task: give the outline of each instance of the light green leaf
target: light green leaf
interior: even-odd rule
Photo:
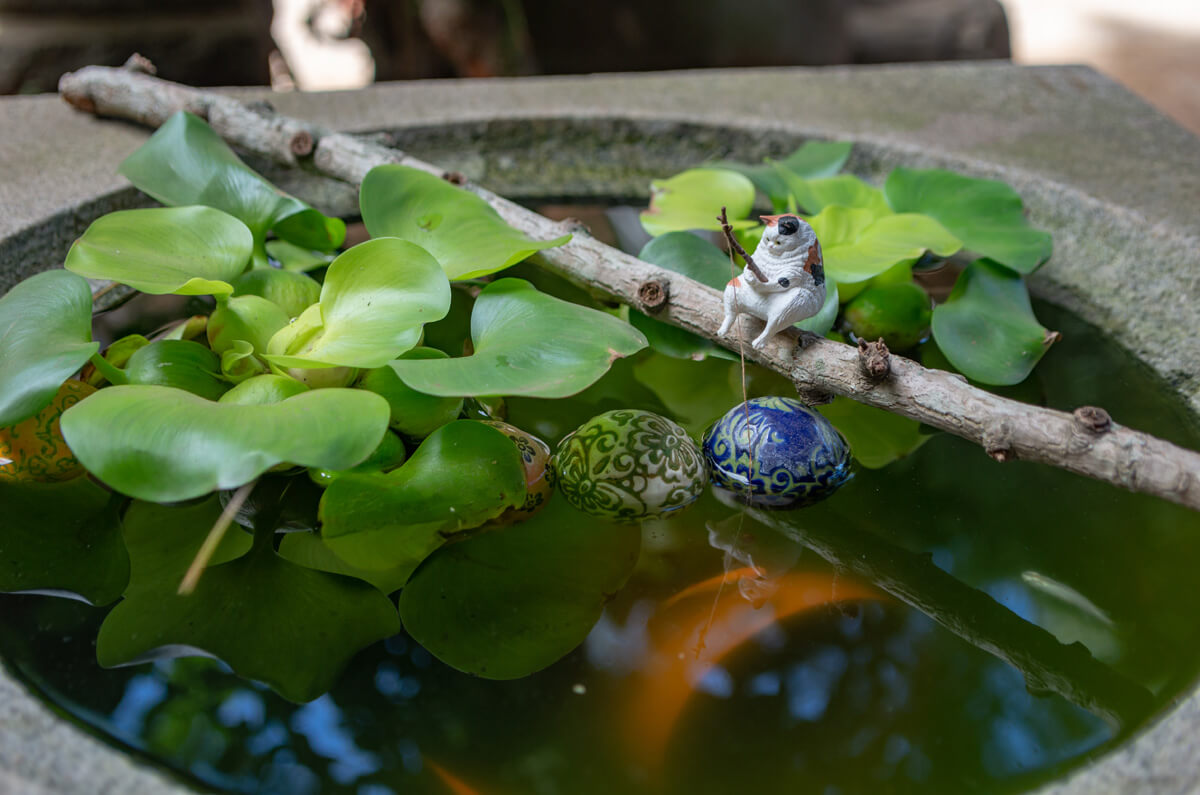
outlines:
[[[276,334],[269,342],[267,360],[279,366],[306,368],[338,366],[360,368],[379,368],[417,344],[423,324],[444,318],[450,306],[450,284],[435,259],[420,247],[396,238],[379,238],[361,243],[338,256],[328,268],[319,303],[304,311],[296,321]]]
[[[734,274],[728,255],[698,236],[684,232],[670,232],[650,240],[638,255],[641,259],[699,282],[720,291]],[[731,359],[736,355],[712,342],[685,330],[650,317],[636,310],[630,309],[630,323],[645,335],[651,347],[661,353],[678,358],[691,359],[712,356]]]
[[[1021,199],[1011,187],[1001,181],[972,178],[948,171],[935,169],[926,170],[897,168],[889,176],[885,184],[886,198],[896,211],[923,213],[936,219],[948,230],[961,239],[967,249],[1022,273],[1031,273],[1052,255],[1052,239],[1049,233],[1031,227],[1026,220]]]
[[[717,219],[723,206],[727,207],[727,216],[734,229],[751,227],[757,222],[746,219],[752,208],[755,195],[754,184],[746,177],[733,171],[710,168],[699,168],[685,171],[669,179],[652,182],[650,207],[640,214],[642,226],[652,237],[675,231],[702,230],[718,230],[722,227]]]
[[[878,408],[872,407],[844,397],[835,397],[832,403],[818,407],[818,411],[834,425],[850,445],[852,456],[863,466],[869,469],[878,469],[915,451],[930,437],[920,432],[920,423]]]
[[[42,410],[53,399],[61,384],[84,365],[99,348],[99,343],[91,341],[91,314],[92,300],[89,284],[81,277],[59,269],[38,274],[20,283],[0,299],[0,428],[14,425]]]
[[[470,356],[445,360],[395,361],[388,363],[404,383],[423,393],[448,397],[504,395],[557,398],[576,394],[600,378],[615,359],[633,354],[647,345],[646,338],[630,325],[610,315],[544,295],[522,279],[501,279],[485,287],[473,306],[471,326],[474,353]]]
[[[270,268],[256,268],[236,278],[232,283],[235,297],[250,295],[260,297],[278,306],[285,316],[285,320],[297,317],[309,306],[319,301],[322,287],[318,282],[304,274]],[[266,350],[260,346],[259,350]]]
[[[129,577],[129,559],[121,539],[118,503],[109,493],[84,476],[62,483],[37,483],[0,480],[0,501],[6,518],[0,525],[0,592],[48,592],[77,595],[92,604],[101,605],[115,601],[124,590]]]
[[[789,210],[788,203],[789,191],[787,183],[781,174],[780,167],[799,177],[810,179],[833,176],[841,170],[850,154],[853,144],[849,142],[808,141],[782,161],[766,160],[763,165],[747,165],[726,160],[707,164],[710,168],[725,168],[742,174],[751,180],[759,190],[769,198],[776,212],[785,212]]]
[[[353,566],[377,570],[409,567],[409,572],[452,535],[478,526],[523,502],[527,488],[519,451],[501,431],[481,423],[463,419],[447,424],[428,437],[403,466],[385,475],[342,475],[328,486],[319,506],[323,541],[337,556]]]
[[[65,261],[65,268],[88,278],[116,281],[148,294],[229,295],[233,289],[229,282],[244,271],[250,261],[253,245],[250,230],[235,217],[210,207],[186,206],[129,210],[110,213],[97,219],[72,246]]]
[[[897,214],[878,217],[873,210],[832,205],[808,220],[821,242],[826,272],[839,284],[853,284],[875,276],[906,260],[914,260],[929,250],[940,256],[949,256],[960,249],[962,243],[933,219],[919,214]]]
[[[483,199],[436,176],[400,165],[391,164],[374,167],[363,180],[360,193],[360,204],[363,220],[372,237],[391,236],[401,238],[423,247],[434,256],[451,280],[474,278],[495,272],[521,261],[537,251],[563,245],[571,239],[568,235],[545,241],[535,241],[510,226]]]
[[[881,190],[852,175],[842,175],[824,178],[804,179],[781,168],[780,175],[787,185],[789,192],[795,199],[800,209],[809,214],[815,214],[831,206],[850,207],[870,211],[875,218],[893,214]]]
[[[297,703],[312,700],[328,690],[351,657],[366,645],[400,631],[397,613],[387,598],[366,583],[302,567],[280,558],[271,548],[271,531],[261,532],[251,551],[247,534],[231,529],[192,595],[181,596],[176,592],[181,578],[220,511],[219,501],[210,499],[192,507],[167,507],[135,503],[126,514],[125,539],[132,561],[132,573],[125,599],[105,618],[97,640],[97,659],[105,667],[133,664],[157,658],[209,654],[226,662],[241,676],[262,681],[284,697]]]
[[[163,502],[191,499],[218,489],[232,489],[244,484],[282,462],[331,469],[349,469],[373,452],[387,429],[389,411],[385,400],[363,390],[331,389],[309,391],[267,406],[212,402],[177,389],[157,386],[118,386],[102,390],[63,413],[61,424],[64,437],[80,462],[93,474],[115,490],[140,499]]]
[[[265,405],[279,402],[293,396],[309,391],[309,387],[294,378],[275,374],[263,374],[242,381],[220,397],[219,402],[242,405]]]
[[[530,519],[498,532],[485,533],[438,550],[412,577],[400,595],[400,613],[406,631],[437,658],[458,670],[490,679],[517,679],[545,668],[578,646],[586,637],[612,595],[623,587],[638,560],[641,533],[636,525],[611,525],[573,510],[564,500],[552,500],[544,510]]]
[[[119,172],[141,190],[167,206],[202,205],[222,210],[242,221],[251,231],[255,242],[261,247],[268,230],[273,229],[277,237],[309,249],[332,251],[344,242],[345,224],[339,219],[326,217],[303,202],[282,192],[243,163],[207,123],[191,113],[180,111],[169,118],[152,137],[121,164]]]
[[[240,383],[250,378],[267,374],[267,366],[254,355],[255,349],[252,344],[243,340],[237,340],[220,355],[220,366],[221,372],[230,382]],[[224,393],[216,399],[220,400],[224,397]]]
[[[272,337],[289,323],[289,315],[278,305],[257,295],[239,295],[221,303],[210,316],[206,328],[208,341],[213,352],[222,354],[231,349],[236,341],[244,341],[260,352],[265,352]]]
[[[947,301],[934,309],[932,324],[933,334],[938,346],[953,366],[969,378],[980,383],[996,385],[1013,385],[1025,379],[1057,336],[1039,323],[1033,313],[1027,289],[1020,275],[988,259],[979,259],[968,266],[960,275]]]

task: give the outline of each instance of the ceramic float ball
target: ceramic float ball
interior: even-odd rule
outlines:
[[[550,465],[551,449],[543,440],[507,423],[493,420],[483,420],[484,424],[489,425],[501,431],[514,443],[520,453],[525,474],[526,490],[526,498],[522,506],[510,508],[493,521],[498,524],[507,524],[526,519],[532,516],[542,509],[553,494],[554,478],[553,469]]]
[[[754,505],[777,508],[807,505],[828,497],[847,480],[850,474],[850,452],[846,443],[829,421],[797,400],[781,397],[760,397],[736,406],[706,431],[702,445],[715,485],[733,492],[737,497]]]
[[[0,428],[0,480],[20,480],[46,482],[64,481],[83,475],[86,471],[74,456],[61,434],[60,418],[64,411],[98,390],[84,382],[70,379],[62,384],[49,404],[35,415],[13,426]]]
[[[657,414],[638,410],[615,410],[598,415],[582,425],[559,443],[553,461],[559,491],[573,506],[591,515],[622,522],[632,522],[659,517],[684,508],[697,499],[706,484],[706,473],[703,457],[697,445],[679,425]]]

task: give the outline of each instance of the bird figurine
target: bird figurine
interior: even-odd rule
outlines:
[[[821,248],[814,231],[808,223],[795,215],[787,214],[760,217],[767,223],[763,235],[752,256],[747,254],[734,238],[723,208],[719,219],[732,248],[743,257],[747,265],[743,272],[729,281],[724,291],[724,320],[718,332],[722,336],[727,335],[739,314],[749,314],[766,322],[763,331],[751,343],[755,349],[761,349],[770,337],[800,321],[816,315],[825,303],[826,289]]]

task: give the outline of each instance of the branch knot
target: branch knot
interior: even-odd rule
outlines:
[[[858,342],[859,361],[862,368],[869,379],[873,381],[879,381],[887,377],[890,372],[890,352],[881,336],[876,342],[869,342],[860,338]]]
[[[1097,406],[1083,406],[1078,408],[1073,412],[1074,422],[1078,429],[1098,435],[1108,432],[1112,429],[1112,420],[1108,412]]]
[[[637,291],[637,298],[643,310],[649,314],[655,314],[661,311],[669,301],[669,287],[667,283],[656,280],[646,280],[639,285]]]

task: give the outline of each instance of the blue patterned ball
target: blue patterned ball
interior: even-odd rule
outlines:
[[[838,489],[850,477],[850,452],[847,444],[832,424],[821,415],[795,399],[780,397],[760,397],[735,406],[705,432],[702,444],[714,485],[732,492],[743,501],[759,506],[775,508],[798,507],[822,500]]]

